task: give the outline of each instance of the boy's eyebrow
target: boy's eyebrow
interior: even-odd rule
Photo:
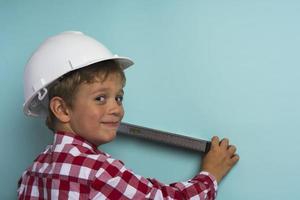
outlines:
[[[109,88],[97,88],[99,89],[95,89],[92,93],[94,94],[100,92],[106,92],[110,90]],[[124,91],[122,87],[117,93],[125,94],[124,93]]]

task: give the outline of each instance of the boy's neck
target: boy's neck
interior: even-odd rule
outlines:
[[[68,123],[57,123],[55,128],[55,132],[59,132],[57,131],[64,132],[68,132],[73,134],[76,135],[76,134],[69,125]]]

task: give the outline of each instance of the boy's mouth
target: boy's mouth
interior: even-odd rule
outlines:
[[[115,121],[117,122],[102,122],[100,123],[107,127],[112,128],[118,128],[120,124],[120,121]]]

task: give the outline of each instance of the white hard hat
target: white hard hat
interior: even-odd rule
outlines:
[[[108,60],[113,60],[118,63],[122,69],[125,69],[133,64],[133,61],[128,58],[114,55],[103,45],[94,39],[80,32],[72,31],[67,31],[49,38],[43,42],[30,58],[25,68],[24,75],[24,92],[25,102],[23,105],[23,110],[26,115],[33,116],[45,116],[48,111],[48,92],[47,87],[61,76],[69,72],[95,63]]]

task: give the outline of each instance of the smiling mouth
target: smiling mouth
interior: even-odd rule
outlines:
[[[120,124],[119,120],[118,122],[101,122],[101,124],[105,125],[107,127],[114,128],[118,128]]]

